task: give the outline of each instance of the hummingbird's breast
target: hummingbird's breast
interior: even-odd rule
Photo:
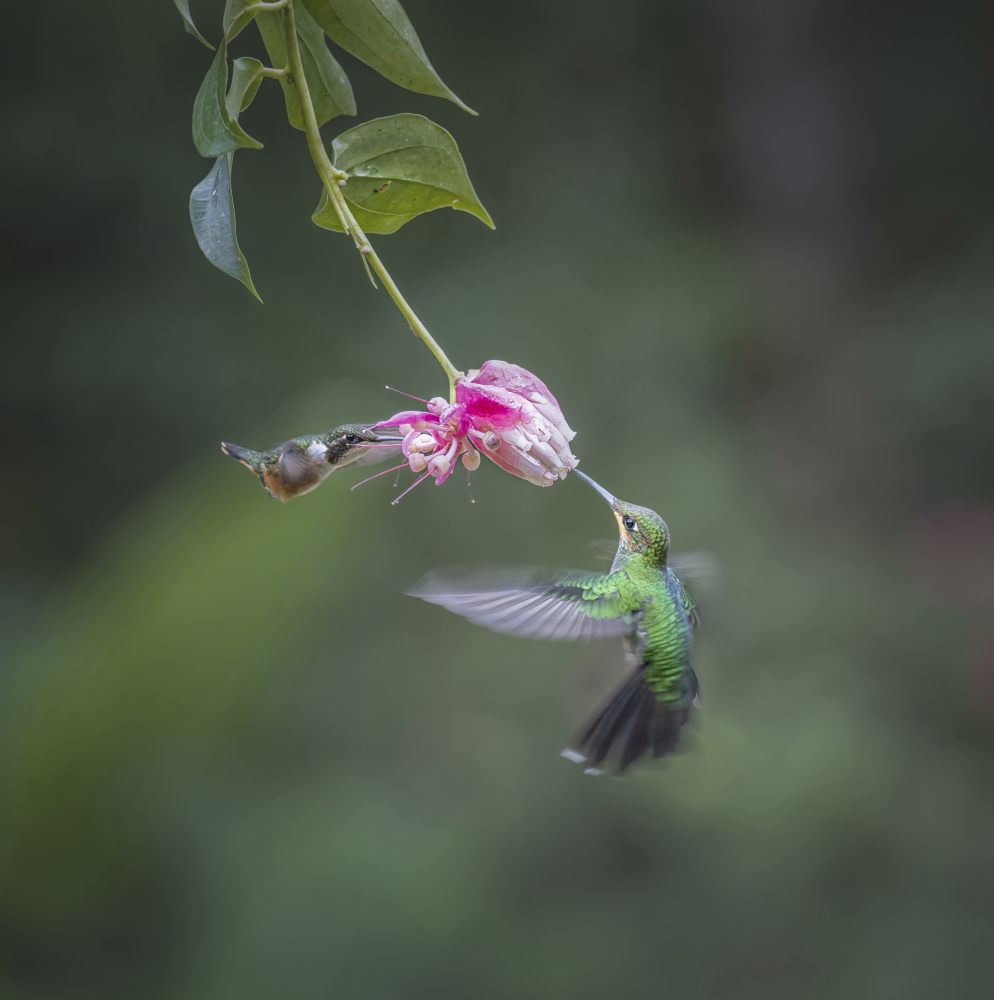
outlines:
[[[652,599],[646,604],[639,636],[642,660],[646,667],[646,679],[660,698],[666,700],[682,701],[686,698],[689,680],[692,675],[690,660],[693,638],[693,630],[683,603],[682,591],[679,582],[669,569],[664,566],[652,588]]]
[[[259,477],[263,485],[272,496],[279,498],[286,492],[278,468],[271,468],[267,466],[262,468],[259,473]]]

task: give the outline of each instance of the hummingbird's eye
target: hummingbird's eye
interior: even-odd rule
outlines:
[[[357,441],[357,435],[352,432],[348,432],[345,436],[345,442],[352,444]]]
[[[627,531],[632,532],[636,527],[636,520],[632,517],[627,515],[623,517],[623,522],[624,526]]]

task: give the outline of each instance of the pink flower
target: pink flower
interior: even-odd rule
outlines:
[[[411,470],[422,475],[414,485],[433,475],[438,486],[450,476],[459,457],[470,472],[479,467],[481,452],[505,470],[538,486],[550,486],[578,464],[568,445],[576,434],[569,427],[554,396],[539,378],[519,366],[500,361],[489,361],[457,381],[453,405],[439,396],[427,401],[427,411],[404,411],[374,425],[378,428],[396,427],[404,434],[402,449]]]

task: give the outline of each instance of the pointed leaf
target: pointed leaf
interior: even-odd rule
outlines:
[[[213,52],[215,47],[209,43],[198,31],[192,19],[189,7],[189,0],[173,0],[175,6],[183,19],[185,30],[201,42]]]
[[[416,216],[438,208],[449,207],[472,213],[493,229],[493,223],[476,195],[455,141],[446,130],[419,115],[403,114],[365,123],[338,136],[333,142],[335,165],[350,175],[343,192],[361,228],[372,234],[391,234]],[[312,218],[315,224],[342,232],[342,226],[325,192]]]
[[[190,198],[190,215],[197,241],[208,260],[223,271],[239,280],[261,301],[252,281],[247,262],[237,243],[235,213],[230,178],[233,154],[229,153],[218,157],[213,168],[204,180],[193,189]]]
[[[471,114],[476,114],[446,86],[432,66],[410,21],[397,0],[301,0],[316,22],[333,41],[393,82],[415,92],[447,98]]]
[[[346,75],[327,47],[324,34],[305,9],[298,6],[295,10],[295,20],[301,59],[317,122],[319,126],[340,115],[355,115],[356,107],[351,86]],[[282,67],[288,65],[283,27],[283,19],[279,13],[263,13],[257,16],[256,23],[273,66]],[[304,126],[296,87],[285,78],[280,80],[284,93],[289,121],[295,128],[303,130]]]
[[[241,147],[262,148],[262,144],[247,135],[228,112],[225,99],[227,76],[226,45],[221,45],[195,99],[193,114],[193,139],[199,153],[206,157],[214,157]]]

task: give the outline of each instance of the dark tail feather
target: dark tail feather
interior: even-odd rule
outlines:
[[[575,745],[578,752],[566,751],[567,756],[585,761],[589,772],[599,773],[600,767],[609,757],[617,761],[617,774],[623,774],[630,765],[649,752],[657,759],[678,749],[681,729],[689,719],[691,706],[678,707],[660,701],[645,680],[644,669],[640,667],[632,673],[596,716]]]

